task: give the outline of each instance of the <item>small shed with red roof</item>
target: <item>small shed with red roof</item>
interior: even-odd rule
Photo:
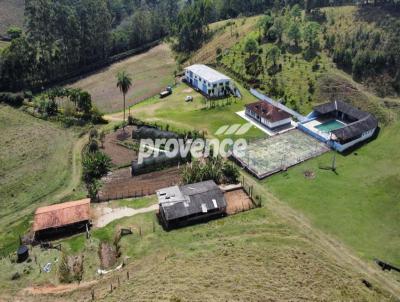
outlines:
[[[84,231],[89,227],[91,219],[90,212],[90,199],[85,199],[81,200],[68,202],[38,208],[35,213],[34,222],[32,228],[35,234],[35,239],[39,240],[43,239],[47,239],[51,236],[58,235],[64,233],[74,233]]]

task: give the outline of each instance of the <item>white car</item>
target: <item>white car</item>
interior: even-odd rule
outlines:
[[[186,96],[185,101],[186,102],[192,102],[193,101],[193,97],[191,96]]]

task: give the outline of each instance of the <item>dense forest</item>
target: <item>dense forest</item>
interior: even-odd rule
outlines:
[[[269,10],[278,15],[296,5],[311,15],[320,7],[353,4],[353,0],[252,0],[246,1],[238,0],[78,0],[25,0],[25,30],[13,27],[7,33],[12,40],[11,45],[0,52],[0,91],[36,90],[47,85],[64,79],[88,66],[106,61],[114,55],[137,48],[147,43],[169,36],[176,37],[174,47],[177,52],[189,53],[197,49],[213,34],[207,25],[215,21],[246,15],[262,14]],[[327,43],[323,46],[329,50],[337,63],[352,72],[355,78],[362,79],[366,74],[387,72],[391,79],[400,78],[399,69],[398,33],[399,26],[388,29],[392,34],[379,35],[374,32],[365,32],[362,28],[348,35],[338,32],[324,32]],[[393,10],[399,10],[400,0],[376,0],[368,5],[377,6],[388,6]],[[268,33],[270,39],[281,30],[279,18],[277,22]],[[301,34],[295,24],[291,24],[290,35],[294,37]],[[393,89],[399,92],[398,81],[394,81]],[[367,5],[367,1],[360,4]],[[309,51],[314,49],[315,44]]]
[[[162,38],[171,32],[171,24],[179,10],[175,0],[164,0],[160,1],[148,0],[144,1],[132,0],[27,0],[25,4],[25,32],[14,28],[9,29],[9,34],[12,39],[11,45],[1,53],[0,62],[0,90],[20,90],[40,87],[52,81],[90,64],[103,61],[114,54],[137,47],[149,42]]]

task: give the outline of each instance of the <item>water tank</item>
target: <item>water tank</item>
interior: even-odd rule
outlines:
[[[23,262],[28,259],[29,255],[29,250],[27,246],[23,245],[22,245],[18,248],[17,253],[18,263]]]

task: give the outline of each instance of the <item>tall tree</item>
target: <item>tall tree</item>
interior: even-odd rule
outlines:
[[[123,114],[124,128],[126,119],[125,120],[126,101],[126,93],[128,92],[132,85],[132,79],[130,75],[124,71],[117,73],[117,87],[119,88],[123,95]]]

